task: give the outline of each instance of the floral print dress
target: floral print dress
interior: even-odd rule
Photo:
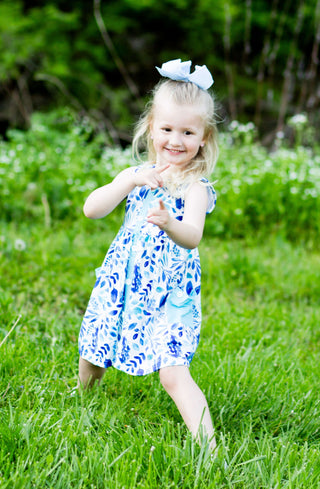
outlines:
[[[198,345],[201,322],[201,312],[200,289],[201,273],[198,249],[189,250],[177,245],[157,226],[147,222],[146,217],[150,208],[158,207],[158,202],[161,198],[169,211],[178,220],[182,220],[184,211],[184,199],[171,196],[167,188],[158,188],[153,191],[148,186],[137,187],[128,195],[124,221],[117,235],[109,249],[102,265],[96,272],[97,278],[82,324],[79,337],[79,350],[80,356],[95,365],[106,368],[112,366],[131,375],[145,375],[164,367],[178,365],[189,365]],[[208,192],[208,204],[207,213],[211,212],[215,206],[216,198],[214,188],[206,181]]]

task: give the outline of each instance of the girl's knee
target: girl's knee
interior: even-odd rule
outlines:
[[[173,377],[170,372],[171,369],[169,368],[164,368],[159,370],[159,376],[161,384],[166,391],[168,392],[172,389],[175,382],[174,378]]]
[[[159,370],[159,375],[161,384],[168,394],[175,391],[181,384],[189,373],[188,367],[180,366],[174,366],[172,367],[165,367]]]

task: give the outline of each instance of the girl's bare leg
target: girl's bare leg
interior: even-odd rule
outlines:
[[[185,423],[197,441],[201,442],[201,434],[206,437],[210,445],[211,450],[216,449],[216,443],[214,435],[214,430],[206,398],[198,386],[192,378],[188,366],[174,366],[160,369],[159,373],[161,383],[166,391],[174,401]]]
[[[89,388],[93,386],[96,381],[100,383],[106,369],[92,364],[86,360],[80,357],[79,360],[79,377],[78,388],[80,385],[84,388]]]

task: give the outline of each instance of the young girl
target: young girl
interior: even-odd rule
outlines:
[[[124,170],[110,183],[93,191],[85,202],[84,212],[87,217],[94,219],[108,215],[123,199],[127,198],[124,222],[111,246],[101,267],[97,272],[97,279],[83,321],[79,338],[79,380],[84,387],[92,386],[95,381],[100,381],[107,367],[112,366],[131,375],[145,375],[159,370],[161,384],[174,401],[187,426],[197,440],[203,435],[209,440],[211,448],[215,448],[214,430],[205,396],[190,375],[189,366],[198,344],[201,324],[200,289],[200,263],[197,247],[202,237],[206,213],[211,212],[215,205],[215,191],[204,176],[212,173],[217,157],[217,132],[214,117],[214,100],[207,90],[213,82],[211,75],[204,65],[190,75],[190,61],[173,60],[156,69],[166,78],[155,87],[153,97],[137,127],[133,143],[135,154],[139,154],[141,143],[147,143],[148,163]]]

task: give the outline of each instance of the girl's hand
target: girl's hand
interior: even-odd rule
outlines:
[[[159,187],[162,187],[163,183],[162,173],[171,165],[166,165],[159,168],[153,167],[155,168],[150,168],[142,169],[136,172],[133,176],[135,185],[140,187],[146,185],[150,187],[153,190]]]
[[[169,213],[162,200],[160,198],[159,203],[159,208],[155,208],[150,210],[147,216],[147,221],[158,226],[161,230],[167,231],[171,222],[172,218]]]
[[[177,245],[187,249],[192,249],[197,247],[202,237],[208,200],[208,195],[207,188],[199,182],[195,182],[190,188],[186,194],[185,199],[184,212],[182,222],[175,218],[166,208],[162,200],[159,201],[159,208],[151,209],[147,217],[147,221],[158,226],[161,229],[166,232],[169,238],[173,240]]]

